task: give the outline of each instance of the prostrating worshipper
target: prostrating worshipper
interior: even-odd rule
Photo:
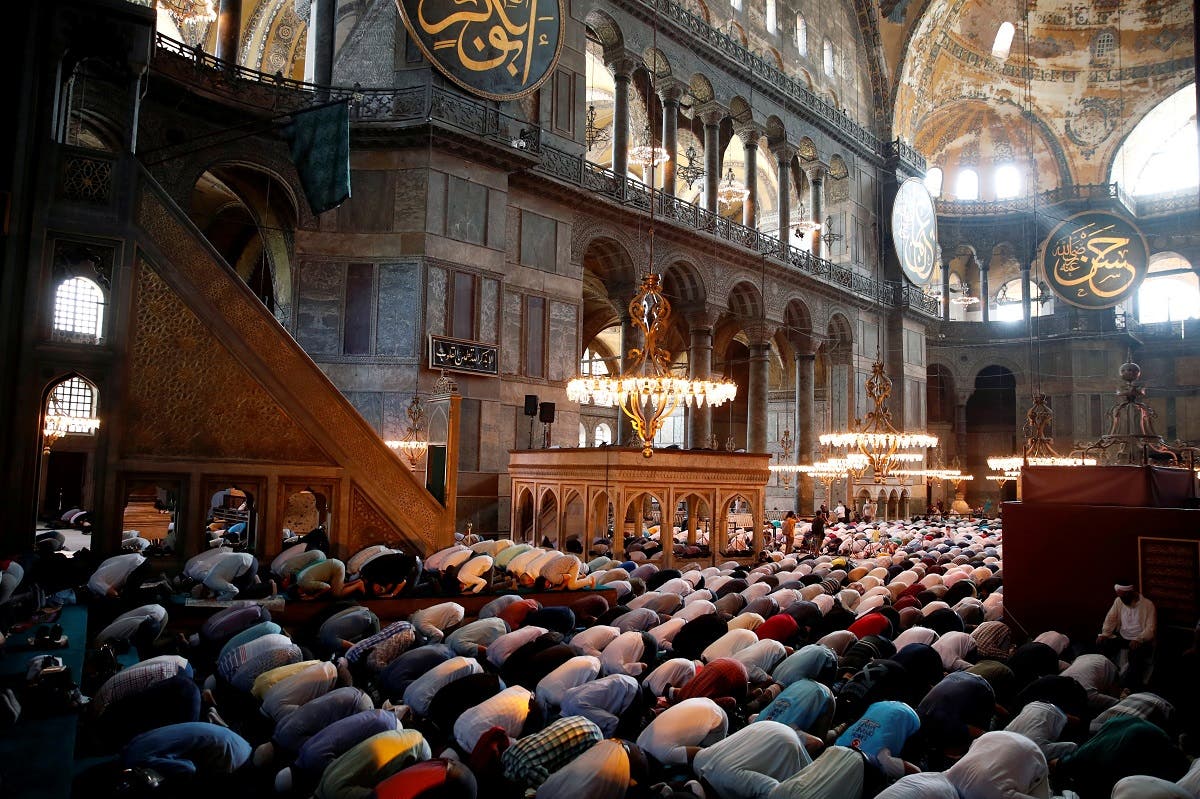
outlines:
[[[587,718],[573,715],[558,719],[539,731],[523,737],[507,748],[501,755],[501,762],[505,778],[522,788],[536,788],[542,785],[553,772],[566,765],[602,740],[603,736],[599,728]]]
[[[767,799],[858,799],[862,796],[865,779],[864,759],[862,754],[840,746],[830,746],[809,765],[775,787]]]
[[[581,572],[584,568],[579,558],[571,554],[558,553],[554,556],[541,562],[539,572],[534,587],[539,590],[576,590],[593,587],[594,581],[592,576],[581,576]]]
[[[1049,782],[1049,769],[1046,759],[1036,744],[1028,738],[1012,732],[997,731],[986,733],[977,739],[963,757],[946,771],[946,778],[957,790],[961,799],[1047,799],[1051,796]]]
[[[352,668],[361,663],[366,672],[371,675],[376,675],[402,654],[410,649],[416,644],[417,632],[409,621],[395,621],[376,633],[354,643],[345,653],[345,657]]]
[[[337,721],[364,711],[372,710],[374,706],[369,696],[360,689],[348,686],[333,690],[304,704],[276,724],[270,740],[257,747],[254,752],[254,765],[262,767],[278,759],[290,761],[308,740]]]
[[[707,698],[699,697],[685,700],[668,708],[654,718],[637,737],[637,746],[663,766],[682,766],[692,764],[695,757],[704,747],[726,737],[729,724],[727,714],[718,704]]]
[[[846,747],[863,753],[871,766],[883,774],[887,782],[895,781],[907,773],[917,773],[919,769],[914,765],[903,760],[900,756],[908,740],[920,728],[920,719],[915,711],[907,704],[897,701],[882,701],[871,704],[861,718],[849,726],[836,740],[836,745]]]
[[[1189,766],[1188,759],[1174,744],[1171,739],[1162,729],[1147,721],[1133,716],[1117,716],[1105,723],[1093,736],[1059,759],[1055,765],[1055,777],[1087,799],[1094,796],[1107,796],[1119,779],[1137,774],[1148,775],[1175,782],[1185,775]]]
[[[310,794],[330,764],[361,743],[379,734],[400,731],[400,726],[397,716],[392,710],[368,709],[337,720],[311,736],[301,745],[291,765],[280,770],[275,777],[276,790],[282,792],[298,792],[304,795]]]
[[[520,736],[533,701],[533,694],[523,686],[512,686],[468,709],[453,723],[453,738],[465,755],[471,754],[486,732],[493,727],[499,727],[510,741]]]
[[[1097,643],[1103,653],[1116,663],[1122,651],[1128,652],[1128,663],[1121,673],[1122,685],[1135,693],[1142,688],[1153,660],[1153,649],[1155,640],[1157,616],[1154,604],[1140,593],[1132,583],[1114,585],[1116,597],[1105,617]]]
[[[400,594],[417,583],[422,567],[421,558],[402,552],[389,552],[373,558],[365,564],[359,574],[368,594],[375,597],[392,597]]]
[[[148,571],[147,559],[139,553],[129,553],[110,557],[103,561],[94,571],[88,581],[87,586],[96,597],[117,598],[124,595],[127,590],[137,588],[142,574]]]
[[[440,689],[460,679],[483,672],[483,668],[476,659],[459,656],[441,662],[420,676],[407,686],[403,695],[404,704],[408,705],[419,717],[428,715],[431,702]]]
[[[770,796],[770,792],[782,781],[794,775],[813,761],[796,731],[787,725],[771,721],[761,721],[749,725],[725,738],[706,747],[696,754],[692,765],[706,793],[710,791],[723,799],[760,799]]]
[[[433,644],[410,649],[398,656],[381,671],[376,680],[376,685],[380,694],[393,701],[400,701],[411,683],[439,664],[454,657],[454,653],[449,647],[439,644]]]
[[[133,646],[141,650],[147,649],[159,636],[165,627],[168,619],[167,609],[157,604],[149,604],[127,611],[119,616],[96,635],[95,640],[96,645],[112,644],[123,650]]]
[[[493,567],[493,558],[486,555],[476,555],[464,563],[458,570],[456,575],[460,592],[478,594],[490,585],[489,576]]]
[[[1023,735],[1038,745],[1048,761],[1054,761],[1073,751],[1077,745],[1074,741],[1061,741],[1060,737],[1068,723],[1068,716],[1063,710],[1048,702],[1035,701],[1027,703],[1005,728],[1006,731]]]
[[[228,728],[204,722],[191,722],[164,726],[140,734],[127,743],[121,753],[121,761],[127,768],[146,767],[153,769],[168,779],[181,780],[231,774],[244,766],[250,758],[252,752],[250,744],[238,734]],[[167,787],[163,795],[168,795],[172,792]]]
[[[990,685],[983,677],[967,672],[954,672],[935,685],[921,701],[916,709],[921,721],[921,733],[926,745],[931,749],[931,762],[944,763],[942,756],[952,758],[968,749],[972,741],[988,730],[995,710],[995,695]]]
[[[809,679],[800,679],[791,683],[758,714],[753,723],[771,721],[783,723],[807,736],[801,740],[810,751],[816,751],[823,746],[824,738],[835,713],[835,697],[827,686]]]
[[[334,558],[327,559],[313,563],[297,573],[295,577],[296,588],[299,598],[310,599],[325,595],[337,598],[365,591],[365,585],[362,579],[346,583],[346,571],[344,562]]]
[[[398,772],[377,785],[374,792],[374,799],[475,799],[478,795],[478,782],[468,766],[456,760],[442,759],[432,759],[408,767]]]
[[[636,714],[641,709],[637,702],[640,695],[640,686],[634,678],[623,674],[615,674],[578,685],[563,692],[560,704],[561,714],[585,717],[596,725],[605,737],[615,736],[631,709]]]
[[[315,792],[316,799],[367,799],[373,796],[375,787],[391,776],[416,763],[430,759],[431,755],[429,745],[418,731],[411,730],[396,730],[376,734],[359,743],[336,759],[325,769]]]
[[[639,749],[621,740],[608,739],[598,743],[567,765],[550,775],[538,790],[535,799],[559,799],[564,796],[573,799],[625,799],[632,782],[644,779],[645,759]]]
[[[370,609],[362,606],[352,606],[339,611],[322,622],[318,630],[317,638],[321,648],[325,653],[343,654],[357,642],[372,636],[380,631],[379,619]]]
[[[465,607],[453,602],[444,602],[420,610],[412,614],[409,620],[416,630],[429,641],[436,643],[443,641],[446,632],[459,624],[465,616]]]
[[[278,723],[306,703],[331,691],[336,684],[339,674],[333,663],[310,661],[278,668],[260,677],[253,690],[262,700],[261,712]],[[263,677],[268,677],[275,672],[286,672],[281,678],[273,681],[264,681]],[[260,689],[260,681],[266,687]]]
[[[601,670],[600,660],[596,657],[585,655],[577,655],[563,663],[538,681],[534,695],[546,710],[557,710],[562,703],[564,695],[568,691],[597,679]]]

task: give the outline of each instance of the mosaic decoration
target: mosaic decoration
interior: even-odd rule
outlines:
[[[1115,129],[1120,115],[1120,104],[1116,101],[1109,101],[1096,97],[1082,98],[1076,111],[1067,115],[1065,122],[1065,131],[1070,140],[1080,147],[1082,155],[1086,158],[1091,158],[1099,145],[1107,139]]]
[[[449,0],[396,0],[405,25],[413,41],[429,61],[451,81],[474,95],[496,100],[518,99],[535,91],[552,73],[558,62],[565,33],[566,11],[562,0],[516,0],[509,2],[482,0],[464,4]]]
[[[1114,307],[1132,295],[1145,277],[1148,268],[1149,250],[1143,235],[1132,221],[1107,211],[1092,210],[1077,214],[1058,224],[1044,242],[1040,254],[1041,266],[1054,293],[1067,303],[1086,309],[1102,309]]]

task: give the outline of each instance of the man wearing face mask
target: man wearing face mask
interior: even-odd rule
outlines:
[[[1140,690],[1151,662],[1156,628],[1156,612],[1153,603],[1141,594],[1132,583],[1114,585],[1116,598],[1106,616],[1097,643],[1103,653],[1117,664],[1121,649],[1129,649],[1128,664],[1122,676],[1122,684],[1133,693]]]

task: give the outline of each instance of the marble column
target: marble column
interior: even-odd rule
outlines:
[[[989,300],[990,293],[989,282],[989,266],[988,262],[981,262],[979,266],[980,270],[980,297],[982,316],[982,322],[988,322],[990,317]]]
[[[663,113],[662,128],[662,145],[668,155],[668,160],[663,164],[662,189],[667,196],[676,196],[676,173],[678,158],[678,136],[680,100],[687,86],[676,81],[664,81],[658,88],[658,94],[662,104]]]
[[[320,87],[330,87],[332,82],[335,42],[335,20],[336,0],[314,0],[314,29],[309,31],[309,35],[314,37],[314,69],[313,82]]]
[[[824,257],[824,244],[823,240],[824,222],[824,190],[825,168],[819,165],[809,174],[811,197],[812,220],[822,226],[811,234],[812,238],[812,254],[817,257]]]
[[[758,201],[757,168],[758,143],[762,133],[755,127],[746,127],[737,131],[737,135],[741,139],[744,150],[744,180],[748,193],[743,203],[743,214],[742,225],[757,230],[757,205]]]
[[[791,237],[791,221],[790,192],[792,180],[791,175],[791,166],[796,150],[787,143],[775,146],[772,150],[777,159],[778,179],[777,198],[778,220],[778,237],[781,243],[785,245],[789,244]]]
[[[942,316],[943,320],[950,321],[950,286],[951,260],[947,257],[942,264]]]
[[[709,108],[698,112],[704,127],[704,165],[705,171],[702,201],[704,209],[715,214],[719,212],[717,195],[718,187],[721,178],[722,154],[720,144],[720,124],[725,115],[723,109]]]
[[[1029,322],[1031,315],[1030,272],[1030,265],[1027,263],[1023,263],[1020,270],[1021,280],[1022,319]]]
[[[216,57],[230,65],[236,65],[238,58],[238,47],[240,40],[240,28],[242,12],[242,0],[220,0],[218,13],[217,28]]]
[[[631,347],[635,346],[635,331],[628,309],[628,297],[624,297],[620,302],[618,314],[620,322],[620,340],[621,344],[620,367],[621,374],[625,373],[630,365],[628,352]],[[634,433],[631,421],[627,415],[618,408],[616,422],[615,443],[620,446],[641,446],[641,442]]]
[[[814,422],[815,360],[815,353],[797,352],[795,356],[796,387],[796,413],[795,428],[797,432],[797,463],[812,463],[816,442]],[[814,480],[809,475],[797,475],[796,488],[796,508],[798,513],[809,513],[815,508]]]
[[[770,335],[758,335],[752,337],[749,347],[749,369],[747,395],[747,432],[746,451],[756,453],[767,453],[769,369]]]
[[[967,403],[970,395],[959,394],[955,410],[955,427],[956,455],[963,464],[967,463]]]
[[[619,58],[608,63],[607,66],[614,76],[614,109],[612,143],[612,170],[622,182],[628,173],[629,129],[629,99],[631,80],[636,63],[630,58]]]
[[[712,359],[712,341],[713,333],[711,322],[707,317],[689,319],[690,337],[688,353],[689,363],[689,377],[695,379],[711,377]],[[692,407],[689,417],[688,444],[689,448],[707,448],[710,444],[712,429],[712,409],[706,405],[700,408]]]

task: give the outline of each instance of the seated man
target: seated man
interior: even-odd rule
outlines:
[[[1122,684],[1131,691],[1137,692],[1143,685],[1152,662],[1153,648],[1156,630],[1156,611],[1152,602],[1140,594],[1133,584],[1118,584],[1114,586],[1116,597],[1105,618],[1097,643],[1103,653],[1119,665],[1118,659],[1122,650],[1128,650],[1128,664],[1122,675]]]

